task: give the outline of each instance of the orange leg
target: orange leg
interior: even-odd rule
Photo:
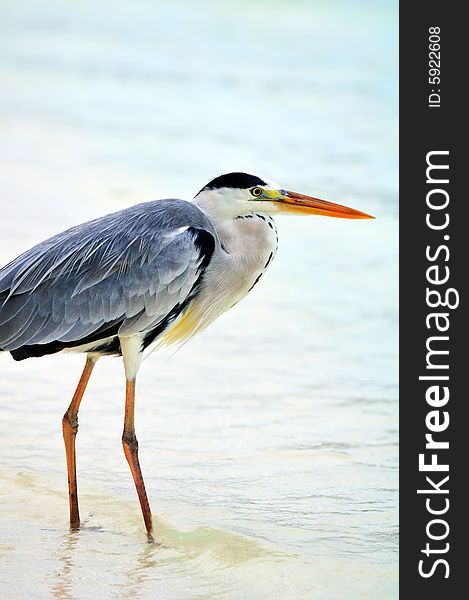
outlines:
[[[88,356],[85,365],[84,369],[74,395],[70,404],[62,419],[62,428],[66,454],[69,492],[70,518],[70,525],[71,529],[78,529],[80,526],[80,520],[78,502],[76,471],[75,442],[78,429],[78,412],[81,400],[94,367],[97,360]]]
[[[153,541],[152,532],[152,518],[151,511],[138,458],[138,442],[135,434],[134,421],[135,389],[135,379],[130,380],[126,380],[126,396],[124,426],[122,441],[125,456],[130,468],[137,492],[149,540]]]

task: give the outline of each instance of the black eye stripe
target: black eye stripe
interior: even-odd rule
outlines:
[[[233,172],[217,177],[204,186],[200,191],[217,189],[227,187],[227,188],[244,189],[248,189],[254,186],[263,186],[267,184],[260,177],[240,172]]]

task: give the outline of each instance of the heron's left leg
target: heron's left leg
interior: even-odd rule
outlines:
[[[97,359],[88,354],[83,372],[71,402],[62,419],[62,426],[66,455],[69,492],[70,518],[70,527],[73,529],[78,529],[80,525],[76,473],[75,441],[78,429],[78,411],[85,390]]]

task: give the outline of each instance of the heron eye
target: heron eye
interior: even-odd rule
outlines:
[[[251,194],[255,197],[259,197],[263,192],[263,190],[262,189],[258,187],[254,187],[251,191]]]

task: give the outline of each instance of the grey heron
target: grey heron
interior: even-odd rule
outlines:
[[[96,362],[103,355],[122,355],[126,381],[124,421],[122,444],[135,484],[148,536],[152,537],[152,517],[138,458],[138,444],[134,424],[135,383],[143,355],[162,345],[179,345],[204,329],[219,316],[246,296],[269,266],[277,251],[277,231],[272,216],[286,212],[356,219],[374,218],[365,213],[337,204],[285,190],[269,179],[245,173],[235,172],[216,177],[201,189],[192,200],[166,199],[142,203],[73,227],[46,240],[23,253],[0,270],[0,350],[8,352],[16,361],[66,351],[86,353],[85,366],[74,395],[62,421],[67,464],[71,529],[80,528],[77,487],[75,449],[80,402]]]

